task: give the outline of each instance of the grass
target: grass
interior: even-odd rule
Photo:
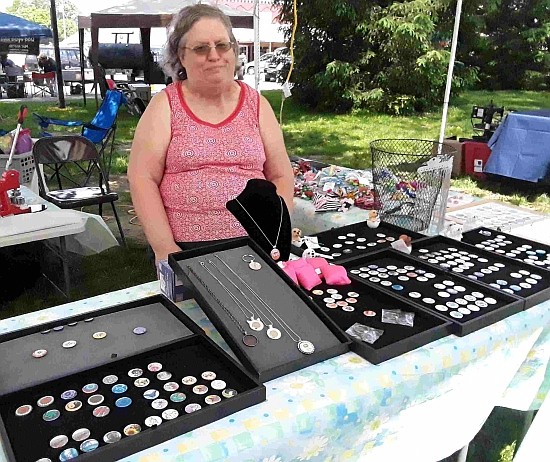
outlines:
[[[282,125],[288,153],[292,155],[307,157],[353,168],[366,168],[370,166],[369,142],[383,138],[409,138],[434,140],[438,138],[441,118],[441,110],[414,116],[398,117],[360,111],[344,115],[316,113],[299,106],[291,98],[285,101],[282,113]],[[155,275],[143,246],[131,243],[127,249],[115,248],[98,255],[82,258],[77,272],[72,275],[74,283],[73,299],[81,299],[153,280]],[[473,105],[486,105],[493,101],[496,106],[503,106],[508,110],[550,108],[550,93],[521,91],[507,92],[477,92],[467,92],[452,100],[448,115],[446,136],[471,137],[470,113]],[[491,415],[483,428],[470,446],[468,462],[511,462],[521,426],[521,416],[516,412],[498,407]],[[549,186],[509,181],[490,180],[482,182],[464,177],[453,180],[452,187],[476,196],[497,199],[550,214]],[[0,302],[0,319],[64,303],[64,299],[51,291],[49,285],[38,283],[12,302]],[[90,121],[97,111],[93,97],[85,108],[80,100],[68,100],[66,109],[53,108],[52,103],[25,102],[29,108],[29,115],[33,112],[55,118]],[[119,114],[113,168],[113,174],[125,174],[127,166],[129,147],[138,121],[122,109]],[[15,127],[16,114],[20,103],[3,103],[0,107],[0,129],[10,130]],[[278,116],[281,103],[281,92],[264,92]],[[37,137],[38,127],[30,116],[25,124]]]

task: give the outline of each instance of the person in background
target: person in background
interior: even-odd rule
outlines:
[[[49,57],[44,53],[41,53],[38,58],[38,65],[41,69],[42,73],[57,72],[57,66],[56,62],[53,58]],[[57,96],[57,91],[55,82],[55,78],[44,79],[47,85],[52,96]]]
[[[230,20],[221,10],[204,3],[183,8],[175,15],[169,30],[163,65],[165,71],[174,81],[165,90],[154,96],[138,124],[133,141],[128,170],[132,200],[149,243],[154,252],[156,263],[167,258],[168,254],[186,248],[192,248],[205,242],[220,241],[246,235],[246,231],[226,208],[226,203],[243,191],[249,178],[266,179],[272,182],[290,211],[293,203],[293,174],[281,130],[271,107],[266,99],[244,82],[233,80],[238,64],[238,46],[232,31]]]
[[[6,72],[6,68],[11,67],[16,67],[14,63],[11,59],[8,58],[6,54],[0,54],[0,63],[4,72]]]

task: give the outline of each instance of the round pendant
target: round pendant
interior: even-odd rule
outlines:
[[[242,338],[244,344],[249,347],[253,347],[257,345],[258,344],[258,340],[256,336],[249,334],[247,334],[243,336],[243,340]]]
[[[276,340],[281,338],[281,334],[282,335],[280,330],[271,326],[267,329],[267,336],[271,339],[272,339]]]
[[[302,340],[298,342],[298,347],[299,351],[305,354],[312,354],[315,350],[315,348],[312,342],[306,340]]]
[[[273,248],[270,253],[270,257],[271,256],[273,260],[278,260],[280,257],[280,252],[277,248]]]
[[[247,320],[247,322],[252,330],[257,331],[261,331],[264,327],[264,325],[262,321],[258,319],[255,319],[251,318],[253,319]]]
[[[254,260],[252,262],[251,260],[248,266],[252,269],[252,270],[257,271],[261,269],[262,267],[260,263]]]

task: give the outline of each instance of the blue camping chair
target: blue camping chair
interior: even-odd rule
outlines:
[[[108,180],[112,159],[116,129],[116,122],[119,108],[122,104],[126,104],[126,98],[122,92],[117,90],[108,90],[102,103],[93,119],[89,124],[82,121],[70,121],[45,117],[35,113],[33,115],[41,129],[40,135],[43,137],[58,135],[60,133],[51,133],[47,131],[50,125],[54,125],[68,127],[82,127],[81,135],[89,140],[97,146],[103,169]]]

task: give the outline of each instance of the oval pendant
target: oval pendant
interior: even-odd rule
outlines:
[[[247,334],[243,336],[242,340],[245,345],[249,347],[254,347],[258,344],[258,340],[256,336],[249,334]]]
[[[270,253],[270,257],[271,256],[273,260],[278,260],[280,257],[280,252],[277,248],[273,248]]]
[[[252,262],[251,260],[248,266],[252,269],[252,270],[257,271],[261,269],[262,267],[260,263],[254,260]]]
[[[298,350],[304,354],[312,354],[315,350],[315,348],[312,342],[306,340],[302,340],[298,342]]]
[[[252,330],[256,331],[260,331],[264,328],[264,324],[263,323],[260,319],[256,319],[252,318],[253,319],[247,320],[247,322]]]
[[[276,340],[281,338],[282,335],[280,330],[271,326],[269,326],[266,333],[269,338],[272,339]]]

